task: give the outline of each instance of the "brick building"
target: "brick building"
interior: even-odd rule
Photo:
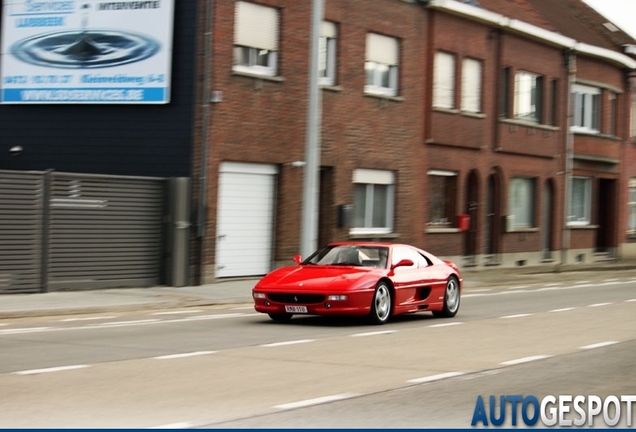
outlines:
[[[522,265],[620,258],[626,224],[625,146],[630,136],[627,123],[631,90],[628,75],[636,66],[622,45],[634,42],[625,33],[602,26],[604,19],[578,0],[555,3],[542,0],[417,1],[379,0],[373,2],[325,0],[321,34],[320,183],[318,235],[319,244],[344,239],[372,239],[412,243],[467,266]],[[201,282],[220,277],[257,275],[286,262],[299,250],[308,105],[311,2],[218,0],[210,3],[209,37],[203,40],[200,57],[209,59],[207,80],[201,78],[199,94],[210,94],[212,103],[203,102],[197,116],[208,144],[194,149],[195,206],[202,217],[194,260],[200,265]]]

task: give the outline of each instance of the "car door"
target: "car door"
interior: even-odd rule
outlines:
[[[397,307],[411,304],[417,300],[417,289],[425,284],[423,277],[425,273],[420,271],[420,267],[423,263],[423,258],[410,247],[402,246],[397,246],[393,248],[391,259],[392,267],[404,259],[412,260],[413,265],[409,266],[401,266],[394,269],[394,274],[392,278],[394,284],[396,295],[395,303]]]

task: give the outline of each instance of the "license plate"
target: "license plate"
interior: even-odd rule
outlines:
[[[285,305],[285,311],[289,313],[307,313],[307,307],[305,306]]]

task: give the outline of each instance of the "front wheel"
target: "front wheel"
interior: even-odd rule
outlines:
[[[460,293],[459,282],[455,276],[451,276],[446,283],[443,309],[440,311],[434,311],[433,315],[437,317],[443,317],[448,318],[453,317],[457,314],[460,304]]]
[[[389,319],[391,311],[391,305],[392,301],[390,288],[386,282],[382,281],[377,284],[374,294],[369,317],[372,323],[377,324],[385,324]]]
[[[269,317],[273,320],[277,322],[285,322],[289,321],[292,317],[292,313],[268,313]]]

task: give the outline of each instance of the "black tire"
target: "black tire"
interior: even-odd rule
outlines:
[[[460,288],[458,280],[455,276],[451,276],[448,280],[446,284],[444,298],[444,303],[442,311],[434,311],[433,314],[436,317],[449,318],[454,317],[457,313],[459,309],[460,303]]]
[[[392,303],[391,289],[388,283],[384,281],[380,281],[376,286],[372,301],[370,314],[369,317],[371,323],[379,325],[384,324],[388,321],[391,315]]]
[[[286,322],[290,320],[292,318],[293,314],[289,313],[268,313],[269,317],[273,320],[277,322]]]

